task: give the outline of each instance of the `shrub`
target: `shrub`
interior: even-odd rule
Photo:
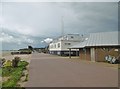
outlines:
[[[7,60],[4,64],[4,66],[7,66],[5,67],[10,66],[8,67],[12,66],[12,62],[9,60]]]
[[[20,61],[18,65],[18,66],[23,67],[24,67],[25,70],[26,68],[26,67],[29,63],[25,61]]]
[[[18,64],[21,59],[20,57],[15,57],[12,61],[12,66],[14,67],[18,67]]]

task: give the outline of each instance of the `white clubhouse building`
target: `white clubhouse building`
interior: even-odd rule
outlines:
[[[50,54],[54,54],[58,55],[65,56],[69,55],[69,49],[68,48],[81,42],[85,39],[84,38],[82,35],[76,34],[68,34],[66,35],[65,35],[53,40],[49,45],[49,50]],[[79,50],[77,49],[72,49],[71,51],[71,55],[79,55]]]

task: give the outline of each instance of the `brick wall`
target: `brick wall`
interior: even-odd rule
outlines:
[[[80,59],[85,60],[89,60],[90,61],[91,60],[90,57],[91,59],[90,54],[90,48],[86,48],[85,50],[83,49],[78,50],[80,51]]]
[[[80,54],[79,55],[81,60],[85,60],[85,53],[83,49],[79,49]]]
[[[90,60],[89,61],[91,60],[90,49],[91,48],[87,48],[86,51],[86,60]]]
[[[105,60],[105,56],[109,55],[113,56],[118,57],[118,56],[120,53],[118,50],[117,52],[118,48],[119,47],[110,47],[112,48],[108,47],[95,47],[95,61],[102,62],[106,61]],[[89,60],[90,62],[91,58],[90,48],[86,48],[86,51],[82,49],[79,49],[80,55],[80,59],[85,60]]]
[[[109,49],[110,48],[108,48],[99,47],[95,49],[95,60],[101,62],[101,61],[105,61],[105,56],[109,55],[117,57],[119,54],[119,52],[114,50],[117,50],[118,48],[113,47]],[[108,49],[110,50],[105,50]]]

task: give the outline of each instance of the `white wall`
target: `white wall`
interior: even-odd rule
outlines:
[[[62,37],[55,40],[51,43],[49,45],[49,50],[52,51],[68,51],[69,49],[68,48],[79,43],[81,43],[79,42],[83,39],[82,38],[79,34],[69,34],[67,35]],[[60,47],[58,47],[58,42],[60,45]],[[76,49],[71,49],[74,50],[76,51]],[[56,48],[55,46],[56,44]],[[67,46],[67,44],[68,44],[68,45]],[[69,46],[69,44],[70,44],[70,45]],[[54,47],[51,47],[52,46]]]
[[[69,41],[65,40],[63,41],[59,41],[55,43],[51,43],[49,46],[49,50],[52,51],[62,51],[62,50],[66,51],[70,50],[68,48],[79,43],[80,42]],[[59,49],[58,47],[58,42],[60,45]],[[66,45],[66,43],[70,43],[70,45]],[[51,49],[51,44],[53,47]],[[74,50],[76,51],[76,49],[71,49]],[[56,48],[55,46],[56,44]]]
[[[61,41],[60,41],[53,43],[49,44],[49,50],[52,51],[56,51],[56,50],[60,51],[61,49]],[[58,47],[58,44],[60,44],[60,47]],[[52,48],[50,47],[53,46]],[[55,46],[56,44],[56,48]]]
[[[70,50],[68,48],[81,42],[68,41],[62,41],[61,44],[61,50]],[[65,45],[65,43],[70,43],[72,45]],[[75,50],[77,49],[73,49],[71,50]]]

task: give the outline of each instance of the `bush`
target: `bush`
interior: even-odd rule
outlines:
[[[20,67],[24,67],[24,69],[26,69],[25,65],[26,67],[29,63],[25,61],[20,61],[18,65]]]
[[[4,64],[3,66],[12,66],[12,64],[11,60],[7,60]]]
[[[10,76],[10,75],[15,69],[11,67],[3,67],[2,70],[2,74],[3,78],[5,76]]]
[[[15,57],[12,61],[12,66],[14,67],[18,67],[18,64],[21,59],[20,57]]]

